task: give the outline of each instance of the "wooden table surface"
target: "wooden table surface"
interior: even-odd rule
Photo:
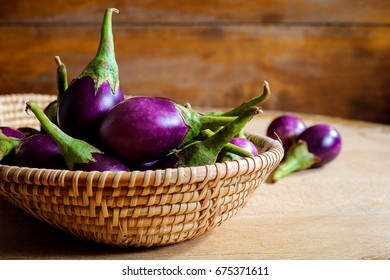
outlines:
[[[296,173],[284,178],[275,184],[265,183],[258,189],[244,208],[235,216],[214,230],[200,237],[181,243],[169,246],[143,249],[137,248],[113,248],[81,240],[59,231],[0,199],[0,259],[200,259],[390,259],[390,126],[315,115],[295,115],[301,116],[308,125],[325,122],[337,128],[342,136],[343,148],[338,158],[325,167]],[[253,133],[264,134],[267,124],[281,112],[266,112],[261,116],[257,117],[249,123],[246,130]]]

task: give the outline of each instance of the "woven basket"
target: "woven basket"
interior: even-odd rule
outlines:
[[[250,158],[204,166],[150,171],[116,172],[89,172],[26,168],[0,165],[0,194],[12,203],[38,218],[56,227],[85,239],[118,246],[153,246],[171,244],[187,240],[206,233],[234,215],[243,207],[256,189],[279,163],[283,155],[283,150],[280,143],[269,138],[252,135],[248,135],[260,151],[259,155]],[[53,100],[54,96],[38,94],[10,94],[0,96],[0,125],[15,127],[28,126],[38,128],[38,123],[33,114],[26,114],[24,104],[28,101],[32,101],[43,107]]]

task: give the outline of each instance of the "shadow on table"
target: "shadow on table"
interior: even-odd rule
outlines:
[[[0,259],[37,259],[41,260],[50,259],[114,259],[127,258],[134,259],[144,252],[157,251],[164,247],[143,248],[127,247],[120,248],[92,242],[80,239],[53,227],[33,217],[27,213],[4,200],[0,197]]]

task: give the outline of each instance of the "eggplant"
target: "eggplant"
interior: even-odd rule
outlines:
[[[342,146],[341,136],[337,130],[328,124],[315,124],[317,125],[310,126],[299,135],[294,143],[289,149],[281,165],[277,167],[271,177],[271,181],[274,182],[291,173],[296,171],[320,167],[327,164],[335,159],[340,153]]]
[[[13,164],[22,167],[38,168],[57,169],[66,169],[66,164],[60,148],[57,143],[53,141],[49,135],[45,134],[37,134],[25,138],[20,141],[19,145],[15,148],[15,152],[12,160]]]
[[[252,154],[253,156],[258,155],[258,151],[255,145],[250,140],[243,138],[235,137],[229,142],[232,144],[242,148],[242,149],[246,150]]]
[[[6,126],[0,126],[0,132],[4,134],[6,136],[16,138],[22,139],[26,137],[25,136],[20,130],[16,129]]]
[[[306,128],[306,124],[299,118],[293,115],[286,114],[278,117],[271,121],[267,129],[266,134],[269,137],[276,140],[281,140],[285,153],[285,155],[290,146],[294,143],[297,138]]]
[[[59,146],[46,134],[37,134],[27,137],[22,133],[17,130],[2,127],[0,133],[0,160],[2,164],[15,165],[22,167],[42,168],[65,169],[66,165]]]
[[[101,31],[101,37],[97,53],[95,57],[88,65],[78,77],[72,80],[61,99],[58,106],[57,116],[58,126],[67,134],[75,138],[84,140],[90,143],[97,145],[99,127],[101,121],[106,113],[113,107],[125,99],[121,88],[119,84],[119,72],[115,57],[113,36],[112,31],[112,13],[119,11],[114,8],[109,8],[105,13]]]
[[[152,166],[151,169],[159,169],[196,166],[207,165],[216,163],[220,152],[225,148],[238,132],[242,130],[247,123],[256,115],[262,113],[262,110],[258,107],[251,107],[245,111],[232,122],[228,124],[214,134],[204,140],[194,141],[180,149],[173,152],[161,159]],[[241,148],[234,145],[229,145],[229,152],[233,152],[241,150]],[[250,152],[248,156],[253,156]]]
[[[50,137],[57,143],[60,148],[65,159],[66,165],[69,170],[96,171],[129,171],[129,168],[111,156],[98,149],[87,142],[70,136],[63,132],[59,127],[52,123],[39,107],[35,103],[27,102],[26,107],[26,111],[31,110],[37,118]]]
[[[245,138],[239,137],[234,137],[230,142],[230,144],[234,145],[246,151],[251,155],[248,156],[253,156],[258,155],[258,151],[255,145],[249,140]],[[221,152],[219,156],[218,157],[218,161],[222,162],[224,161],[228,161],[237,160],[243,157],[242,156],[242,155],[234,153],[235,152],[230,152],[225,147]]]
[[[109,151],[129,164],[134,164],[155,161],[167,154],[172,150],[178,148],[198,134],[204,129],[212,127],[214,128],[231,122],[237,117],[204,116],[177,103],[172,100],[166,98],[142,96],[135,96],[125,100],[108,112],[101,123],[99,134],[99,138],[103,148]]]

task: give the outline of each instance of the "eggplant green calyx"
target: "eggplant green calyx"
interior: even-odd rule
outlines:
[[[226,143],[222,150],[225,153],[231,153],[236,155],[240,157],[249,157],[253,156],[253,154],[246,150],[240,147],[230,143]],[[204,137],[204,139],[208,138],[214,135],[216,133],[208,129],[204,130],[200,133],[201,138],[202,137]]]
[[[177,167],[192,166],[198,166],[203,165],[212,164],[216,163],[218,155],[221,151],[239,131],[241,131],[248,122],[256,115],[262,113],[261,109],[257,107],[251,107],[240,115],[233,121],[225,126],[216,133],[212,135],[206,139],[202,141],[196,141],[184,149],[178,151],[177,156],[178,160]]]
[[[212,112],[207,115],[222,116],[237,116],[241,114],[245,111],[252,107],[256,106],[257,107],[261,105],[263,103],[270,97],[271,93],[268,81],[264,81],[263,88],[261,95],[255,97],[243,103],[237,107],[229,111],[223,112]]]
[[[58,103],[61,99],[68,86],[67,74],[67,70],[65,64],[63,63],[62,62],[59,56],[55,56],[55,61],[57,64],[57,101]]]
[[[114,8],[108,8],[105,13],[101,30],[101,36],[99,45],[97,53],[95,57],[86,67],[78,78],[78,79],[86,76],[90,76],[94,80],[95,88],[95,95],[99,88],[104,82],[108,81],[109,84],[114,95],[118,91],[119,85],[119,72],[117,63],[115,57],[114,44],[114,40],[112,30],[112,12],[119,13],[119,10]]]
[[[36,103],[28,102],[26,104],[26,111],[31,110],[37,118],[41,124],[41,125],[51,137],[59,146],[65,159],[67,166],[69,170],[73,170],[74,165],[77,164],[87,163],[96,161],[92,155],[96,153],[98,154],[103,152],[86,142],[72,137],[66,134],[48,119],[48,118],[39,107]]]
[[[275,170],[271,176],[271,181],[273,183],[290,174],[297,171],[308,169],[316,163],[320,161],[320,159],[312,153],[309,152],[306,141],[298,140],[290,147],[286,155],[284,160]]]
[[[0,161],[6,156],[16,149],[15,148],[19,145],[19,144],[21,140],[18,138],[10,137],[6,136],[0,129]]]
[[[198,135],[200,131],[207,129],[211,129],[216,128],[220,126],[224,126],[234,121],[238,117],[234,116],[229,117],[223,116],[218,116],[202,115],[196,112],[181,105],[176,103],[175,106],[177,110],[181,116],[186,125],[190,128],[183,141],[183,143],[186,143]]]

